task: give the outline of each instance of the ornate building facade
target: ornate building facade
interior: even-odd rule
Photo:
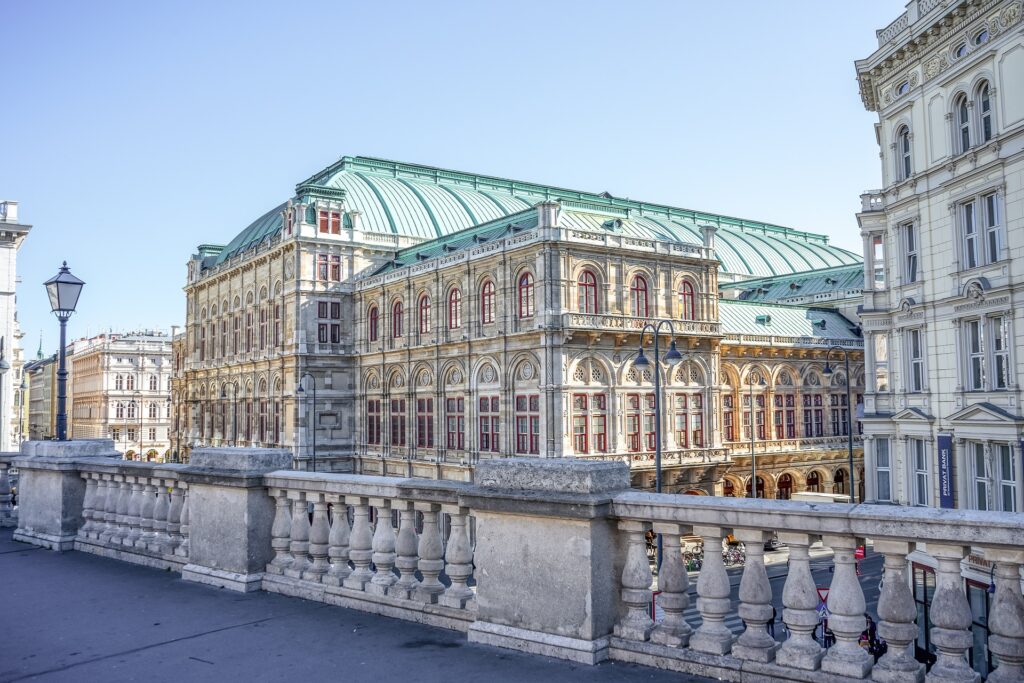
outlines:
[[[850,410],[862,391],[859,331],[834,308],[723,299],[749,279],[810,277],[813,270],[857,266],[857,256],[828,244],[822,236],[773,225],[552,187],[376,159],[347,157],[297,186],[294,197],[260,218],[225,247],[204,245],[189,263],[186,334],[172,401],[184,412],[183,450],[199,444],[266,444],[293,447],[299,467],[468,480],[478,459],[516,455],[628,459],[638,487],[653,486],[655,438],[653,368],[634,367],[645,323],[671,320],[683,362],[661,370],[663,470],[666,491],[743,495],[749,487],[751,434],[759,470],[758,494],[783,497],[807,488],[829,492],[849,487],[845,430]],[[845,372],[822,373],[830,344],[851,350],[855,370],[847,393]]]

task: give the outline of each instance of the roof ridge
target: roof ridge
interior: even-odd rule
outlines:
[[[852,269],[863,269],[863,262],[859,262],[852,264],[845,264],[801,271],[794,272],[782,275],[764,276],[760,276],[746,279],[728,284],[745,286],[765,281],[780,280],[786,280],[796,278],[829,273],[834,271]]]
[[[776,302],[749,300],[729,299],[723,298],[719,300],[719,304],[731,304],[746,306],[769,307],[775,308],[796,309],[821,311],[834,313],[843,317],[842,313],[833,308],[818,306],[814,306]]]

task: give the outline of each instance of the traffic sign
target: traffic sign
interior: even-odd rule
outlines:
[[[820,619],[828,619],[831,615],[831,613],[827,606],[823,601],[818,605],[817,613]]]
[[[826,604],[828,597],[830,588],[825,588],[817,587],[817,592],[822,604]]]

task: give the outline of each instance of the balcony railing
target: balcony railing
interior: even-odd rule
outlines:
[[[862,206],[861,212],[872,212],[883,211],[885,205],[884,198],[884,194],[882,190],[868,190],[860,195]]]
[[[651,318],[617,315],[589,314],[571,312],[562,314],[562,324],[564,328],[571,329],[634,332],[639,333],[647,323],[658,322]],[[699,335],[716,336],[720,335],[720,323],[713,321],[697,321],[671,320],[677,334],[691,336]]]
[[[859,339],[837,339],[802,336],[798,337],[775,335],[729,334],[725,334],[723,340],[726,343],[763,346],[815,346],[824,348],[833,345],[857,349],[863,349],[863,341]]]

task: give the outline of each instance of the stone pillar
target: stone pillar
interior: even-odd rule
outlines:
[[[271,532],[274,516],[274,503],[263,483],[263,475],[271,471],[290,468],[292,460],[291,451],[284,449],[217,448],[196,450],[191,455],[190,466],[181,471],[180,480],[187,484],[188,546],[188,563],[182,570],[183,579],[243,592],[260,590],[264,569],[272,557]]]
[[[779,531],[779,540],[789,547],[790,553],[787,578],[783,589],[783,621],[791,634],[776,654],[776,659],[790,667],[812,671],[817,670],[824,654],[823,649],[815,640],[813,635],[818,623],[816,608],[819,600],[809,561],[809,549],[812,539],[808,534]]]
[[[970,627],[973,619],[970,605],[966,596],[961,570],[964,551],[963,546],[929,543],[926,551],[937,559],[936,576],[936,587],[929,613],[932,621],[931,638],[937,649],[936,660],[926,677],[928,683],[948,682],[953,683],[977,683],[981,676],[971,668],[967,661],[967,653],[973,643]]]
[[[113,441],[108,439],[66,441],[27,441],[22,443],[21,456],[14,459],[13,465],[19,469],[19,487],[18,525],[14,533],[14,540],[58,551],[71,550],[83,519],[82,515],[86,485],[78,470],[77,461],[107,462],[111,459],[122,457],[114,448]]]
[[[907,556],[911,549],[910,542],[877,538],[874,542],[874,550],[884,555],[884,576],[877,609],[879,620],[877,632],[888,644],[887,651],[872,669],[872,680],[881,683],[921,683],[924,679],[924,665],[913,658],[908,647],[917,638],[918,628],[915,622],[917,613],[915,601],[906,577]]]
[[[476,517],[477,542],[475,560],[480,578],[476,598],[478,613],[468,632],[470,641],[592,664],[608,657],[609,638],[619,610],[619,581],[625,558],[614,521],[608,519],[613,496],[629,487],[628,467],[623,462],[589,462],[572,459],[511,458],[479,462],[476,472],[477,487],[460,497],[460,504],[468,507]]]
[[[1024,680],[1024,597],[1021,590],[1020,567],[1024,560],[1024,551],[1001,549],[985,550],[986,558],[995,563],[995,575],[996,583],[995,594],[990,610],[989,626],[991,634],[989,638],[989,648],[995,656],[997,666],[987,679],[988,683],[1007,683]]]
[[[746,560],[739,588],[740,603],[738,612],[746,627],[733,645],[731,654],[740,659],[759,662],[770,662],[774,660],[778,645],[767,631],[767,625],[772,619],[773,614],[771,585],[768,579],[764,563],[764,543],[769,533],[759,529],[740,529],[735,530],[736,537],[745,544]]]
[[[871,656],[859,645],[858,640],[866,625],[864,615],[866,605],[862,589],[856,574],[854,555],[857,544],[855,537],[845,535],[837,536],[825,535],[823,543],[834,550],[834,574],[830,585],[828,606],[832,613],[829,623],[837,641],[828,651],[822,662],[822,671],[857,679],[866,677],[873,663]]]

